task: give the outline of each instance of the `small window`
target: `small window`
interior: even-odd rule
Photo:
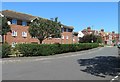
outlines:
[[[12,31],[12,36],[15,36],[13,37],[17,36],[17,32],[16,31]]]
[[[22,32],[22,37],[27,37],[27,33],[26,32]]]
[[[62,39],[64,39],[64,36],[62,34]]]
[[[67,37],[66,35],[66,39],[69,39],[68,35]]]
[[[75,41],[75,39],[72,40]]]
[[[62,32],[64,32],[64,28],[61,28]]]
[[[12,24],[17,24],[17,19],[12,19]]]
[[[38,37],[30,37],[34,39]]]
[[[22,26],[27,26],[27,22],[26,21],[22,21]]]
[[[69,32],[68,29],[69,28],[66,28],[66,32]]]
[[[72,32],[72,29],[68,29],[68,32]]]
[[[64,28],[64,32],[66,32],[66,28]]]
[[[14,47],[16,46],[14,45],[18,44],[16,42],[12,42],[12,45],[10,46]]]

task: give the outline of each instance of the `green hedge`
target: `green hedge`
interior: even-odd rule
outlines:
[[[82,43],[78,44],[18,44],[16,45],[16,49],[22,54],[24,55],[22,56],[45,56],[57,54],[69,52],[73,52],[77,51],[90,49],[95,48],[99,46],[97,43]]]
[[[10,56],[11,52],[11,46],[9,44],[5,43],[1,45],[3,46],[1,47],[2,49],[2,58],[8,57],[9,54]]]

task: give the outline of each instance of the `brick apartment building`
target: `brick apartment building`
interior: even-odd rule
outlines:
[[[7,18],[8,22],[9,26],[10,24],[11,30],[13,32],[8,32],[7,35],[4,36],[4,41],[12,45],[13,47],[15,44],[22,43],[35,43],[39,44],[39,42],[37,38],[33,37],[31,37],[28,31],[29,25],[32,21],[38,18],[37,16],[34,16],[27,14],[22,13],[9,10],[4,10],[2,11],[2,15],[3,15]],[[62,37],[60,38],[51,38],[51,37],[44,40],[43,43],[44,44],[51,44],[56,43],[67,44],[76,43],[78,42],[77,33],[74,33],[73,30],[74,28],[72,26],[68,26],[64,25],[61,28],[62,32],[61,33]]]

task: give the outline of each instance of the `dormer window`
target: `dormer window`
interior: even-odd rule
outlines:
[[[27,26],[27,22],[26,21],[22,21],[22,26]]]
[[[66,32],[68,32],[68,28],[66,28]]]
[[[64,32],[64,28],[61,28],[62,32]]]
[[[12,19],[12,24],[17,24],[17,19]]]

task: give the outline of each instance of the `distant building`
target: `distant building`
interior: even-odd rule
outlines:
[[[91,27],[86,27],[88,28],[81,31],[84,35],[90,34],[99,35],[99,32],[96,30],[92,30]]]
[[[81,38],[85,35],[80,31],[78,33],[78,37]]]

